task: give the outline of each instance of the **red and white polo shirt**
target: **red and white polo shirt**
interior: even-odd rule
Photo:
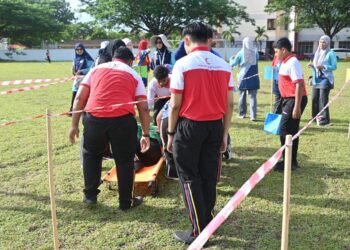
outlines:
[[[291,55],[287,56],[282,62],[279,71],[279,76],[278,85],[280,93],[283,98],[295,97],[296,83],[300,83],[300,82],[304,84],[304,78],[301,65],[300,63],[295,56],[291,54]],[[302,96],[306,96],[306,90],[304,85]]]
[[[90,88],[90,93],[85,110],[94,116],[99,117],[119,117],[130,113],[131,114],[135,115],[134,104],[123,105],[118,107],[111,107],[111,105],[131,102],[136,100],[138,98],[147,99],[145,87],[141,78],[132,68],[120,60],[116,60],[112,62],[102,64],[92,69],[82,81],[81,85]],[[100,110],[95,109],[99,107],[107,107]]]
[[[175,63],[172,73],[170,88],[171,93],[182,93],[182,102],[179,113],[179,117],[184,117],[196,121],[204,121],[217,120],[222,118],[226,112],[227,104],[227,92],[233,90],[234,85],[230,66],[222,59],[210,52],[208,46],[200,46],[193,49],[190,54],[182,58]]]

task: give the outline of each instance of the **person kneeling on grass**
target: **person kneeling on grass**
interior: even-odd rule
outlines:
[[[170,72],[171,70],[171,66],[169,65],[160,65],[155,68],[154,73],[154,78],[150,81],[148,91],[148,97],[147,95],[149,110],[154,109],[154,113],[153,118],[154,125],[156,125],[156,119],[158,114],[161,110],[166,102],[170,99],[170,82],[171,76]],[[165,97],[165,98],[154,100],[154,98],[158,98],[160,97]]]
[[[126,103],[136,101],[146,100],[146,93],[144,85],[141,78],[132,68],[134,57],[131,51],[127,48],[123,46],[116,50],[113,61],[108,63],[101,64],[90,71],[81,84],[74,102],[73,111],[85,109],[86,114],[83,118],[84,132],[83,155],[84,191],[85,195],[83,201],[87,204],[96,204],[98,195],[101,176],[103,153],[108,142],[111,144],[114,159],[117,166],[118,189],[119,195],[119,209],[126,210],[137,206],[142,203],[142,197],[133,197],[134,183],[134,158],[137,147],[137,125],[135,117],[134,105],[123,105],[113,110],[112,105],[120,103]],[[142,128],[142,136],[140,141],[141,149],[141,153],[147,151],[150,144],[149,126],[150,118],[147,103],[143,101],[136,104],[138,110]],[[75,143],[75,138],[79,136],[79,127],[80,113],[73,113],[72,125],[69,136],[71,143]],[[107,107],[104,109],[95,109],[99,107]]]

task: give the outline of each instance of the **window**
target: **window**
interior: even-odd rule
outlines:
[[[339,41],[339,48],[345,48],[350,49],[350,41]]]
[[[309,53],[313,53],[313,42],[298,42],[298,54]]]
[[[275,30],[276,28],[275,23],[275,19],[268,19],[267,22],[267,30]]]

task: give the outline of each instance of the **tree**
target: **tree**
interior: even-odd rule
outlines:
[[[222,37],[233,45],[235,41],[235,39],[234,34],[238,34],[238,35],[242,34],[236,29],[238,28],[237,25],[231,25],[233,26],[229,26],[229,30],[227,30],[222,33]]]
[[[99,22],[107,24],[110,28],[118,26],[130,28],[133,32],[138,31],[142,31],[154,34],[158,34],[162,33],[166,35],[179,30],[191,21],[204,21],[208,23],[219,27],[223,24],[239,24],[242,20],[248,22],[254,22],[245,11],[245,7],[238,4],[232,0],[169,0],[147,1],[123,0],[81,0],[85,5],[84,11],[95,17]]]
[[[319,0],[310,1],[300,0],[273,0],[266,6],[265,10],[270,13],[278,11],[284,11],[288,17],[293,6],[297,14],[298,20],[302,20],[302,22],[297,22],[296,30],[303,28],[308,28],[313,27],[316,25],[323,30],[323,32],[331,38],[331,39],[342,29],[350,26],[350,13],[349,0],[333,0],[329,1]],[[284,18],[284,21],[290,21],[288,18]]]
[[[267,36],[265,26],[259,27],[261,26],[257,26],[255,30],[254,30],[257,35],[255,38],[255,40],[259,46],[259,51],[261,51],[262,46],[262,42],[269,39],[268,34]]]
[[[20,42],[29,46],[40,44],[42,40],[54,41],[59,39],[63,30],[64,30],[66,25],[70,23],[74,18],[74,13],[70,12],[69,4],[64,0],[19,0],[15,1],[11,0],[0,0],[0,37],[6,37],[10,38],[12,42]]]

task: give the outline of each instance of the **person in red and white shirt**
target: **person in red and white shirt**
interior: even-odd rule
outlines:
[[[166,102],[170,99],[170,77],[171,79],[170,70],[165,66],[167,65],[160,65],[155,68],[155,69],[153,73],[154,74],[154,78],[150,81],[148,89],[148,97],[147,95],[149,108],[150,110],[154,109],[154,113],[153,117],[154,125],[156,125],[157,124],[156,119],[158,114],[161,110]],[[165,97],[160,99],[154,100],[154,98],[159,98],[161,97]]]
[[[213,210],[216,199],[216,185],[220,175],[220,164],[221,152],[226,151],[229,125],[231,120],[233,108],[233,80],[230,66],[222,59],[211,53],[208,45],[208,27],[201,22],[194,22],[185,27],[183,31],[185,48],[187,55],[176,62],[172,72],[170,87],[171,91],[168,131],[168,141],[167,148],[169,152],[173,152],[176,169],[179,175],[181,189],[184,196],[185,205],[188,209],[193,230],[189,231],[178,231],[174,233],[174,238],[189,245],[213,218]]]
[[[136,103],[142,127],[143,134],[140,142],[141,146],[141,152],[147,151],[150,145],[149,132],[149,126],[150,118],[146,99],[146,92],[142,80],[131,67],[134,59],[132,52],[127,47],[119,47],[114,54],[115,59],[111,62],[101,64],[91,70],[83,80],[81,84],[74,102],[73,111],[84,109],[86,113],[83,118],[84,132],[84,140],[82,150],[83,157],[84,189],[84,202],[88,204],[96,204],[99,191],[98,188],[100,184],[102,164],[102,159],[105,148],[110,142],[117,168],[119,199],[119,209],[124,210],[140,205],[142,202],[142,197],[133,197],[134,175],[134,158],[137,146],[137,124],[134,115],[135,115],[134,104],[129,102],[146,100],[143,102]],[[69,137],[71,142],[75,143],[75,138],[79,136],[79,128],[80,112],[73,113],[72,125]]]
[[[278,85],[282,100],[282,117],[280,125],[280,139],[282,147],[285,143],[285,138],[287,134],[295,135],[299,130],[301,116],[307,104],[307,96],[305,86],[304,78],[300,62],[297,59],[294,54],[291,53],[291,44],[288,38],[281,38],[274,44],[275,56],[281,61],[281,65],[279,71]],[[298,138],[293,141],[292,152],[292,170],[296,170],[298,167],[297,157],[299,138]],[[284,171],[284,161],[277,163],[275,170]]]

